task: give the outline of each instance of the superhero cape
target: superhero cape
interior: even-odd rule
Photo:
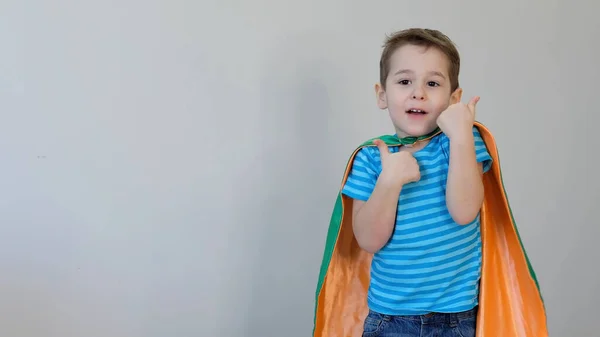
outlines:
[[[508,201],[502,179],[498,153],[495,141],[489,130],[481,123],[475,122],[493,160],[492,168],[483,177],[485,193],[483,206],[480,212],[483,258],[476,337],[548,337],[545,307],[537,279],[521,240]],[[362,335],[363,323],[368,311],[366,299],[370,276],[370,263],[373,256],[359,247],[352,230],[352,199],[342,194],[340,188],[330,222],[316,293],[316,298],[313,337],[358,337]],[[375,146],[372,139],[358,147],[352,154],[347,164],[342,181],[342,187],[347,179],[356,153],[364,146]],[[396,136],[382,136],[381,139],[390,146],[401,144]]]

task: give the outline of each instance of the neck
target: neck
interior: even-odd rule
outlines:
[[[420,142],[425,141],[430,139],[441,132],[442,131],[438,128],[435,129],[429,133],[421,136],[404,136],[398,135],[399,142],[403,145],[412,145],[418,142]]]

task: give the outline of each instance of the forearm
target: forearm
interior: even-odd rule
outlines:
[[[354,216],[353,227],[354,233],[359,245],[365,250],[369,252],[374,253],[381,249],[387,242],[392,235],[395,224],[399,197],[402,187],[397,185],[387,183],[384,179],[379,179],[368,201],[364,203]]]
[[[473,135],[466,135],[463,137],[450,140],[450,156],[446,195],[447,204],[450,214],[455,222],[463,225],[472,222],[476,217],[481,208],[483,200],[483,185],[481,173],[481,164],[477,163],[474,144],[474,139]]]

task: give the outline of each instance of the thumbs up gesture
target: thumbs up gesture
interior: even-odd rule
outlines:
[[[417,162],[412,153],[406,151],[402,151],[395,153],[390,153],[386,144],[380,140],[375,140],[374,142],[377,146],[379,150],[382,166],[382,172],[379,178],[386,184],[396,187],[401,187],[408,183],[420,180],[420,170]]]
[[[476,111],[476,105],[480,99],[479,97],[475,97],[467,104],[460,102],[451,105],[438,116],[437,123],[440,128],[448,138],[452,139],[457,137],[468,136],[472,135],[472,130],[475,119]]]

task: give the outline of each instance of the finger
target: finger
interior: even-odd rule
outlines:
[[[381,139],[376,139],[374,142],[375,146],[376,144],[380,152],[380,156],[383,158],[384,156],[389,155],[389,150],[387,146],[384,141],[380,140]]]
[[[480,97],[478,96],[476,96],[471,99],[472,100],[468,103],[468,107],[470,111],[474,114],[475,114],[476,109],[476,105],[480,99]]]

